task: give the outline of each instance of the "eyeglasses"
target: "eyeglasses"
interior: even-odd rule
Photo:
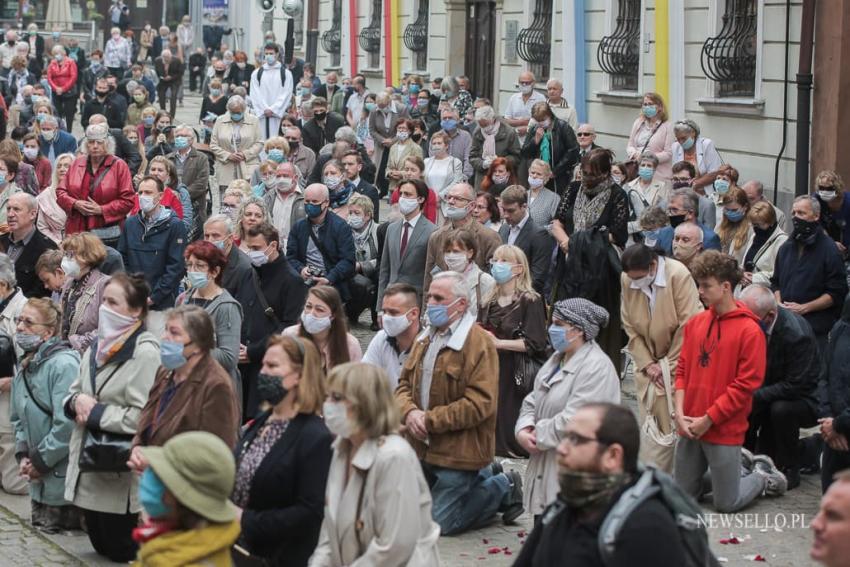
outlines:
[[[450,194],[444,199],[448,202],[463,202],[468,203],[472,201],[473,199],[468,198],[460,196]]]
[[[194,263],[187,263],[185,266],[188,271],[195,271],[208,270],[209,268],[208,264],[199,262]]]
[[[565,433],[563,438],[566,442],[575,447],[583,445],[591,442],[595,442],[604,445],[609,445],[610,443],[602,441],[597,438],[590,437],[584,436],[580,434],[573,431],[569,431]]]
[[[50,326],[44,323],[40,323],[20,316],[15,319],[16,324],[22,324],[27,327],[40,326]]]

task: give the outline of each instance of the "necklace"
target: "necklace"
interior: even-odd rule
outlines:
[[[706,368],[710,362],[710,356],[716,349],[719,344],[720,336],[720,323],[717,318],[713,318],[707,331],[705,339],[701,342],[700,347],[699,363],[701,367]],[[709,342],[712,328],[714,324],[717,320],[717,332],[713,344]]]

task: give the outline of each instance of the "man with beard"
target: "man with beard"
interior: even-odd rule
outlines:
[[[548,508],[523,547],[514,567],[529,567],[563,565],[622,567],[640,565],[685,565],[685,553],[673,516],[659,498],[650,498],[635,508],[625,521],[618,535],[614,552],[609,561],[604,561],[599,550],[598,533],[607,514],[626,490],[635,484],[639,477],[637,461],[640,442],[639,425],[629,408],[609,403],[593,402],[583,406],[575,413],[566,426],[558,451],[560,492],[555,503]]]
[[[771,286],[781,306],[804,317],[814,332],[822,354],[825,348],[829,331],[840,315],[845,297],[848,291],[845,266],[834,241],[824,232],[819,222],[821,212],[820,203],[816,197],[805,195],[795,198],[792,208],[793,231],[790,238],[781,246],[777,254]]]

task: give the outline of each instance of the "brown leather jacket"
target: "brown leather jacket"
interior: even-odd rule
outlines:
[[[495,453],[495,435],[498,394],[498,354],[486,332],[477,325],[473,316],[467,314],[453,333],[448,345],[440,351],[436,359],[430,390],[429,408],[425,408],[427,429],[429,433],[429,445],[406,433],[406,437],[416,451],[419,459],[433,465],[460,470],[478,470],[491,463]],[[403,366],[395,395],[404,419],[413,409],[420,409],[420,391],[422,376],[422,361],[431,341],[430,334],[426,331],[416,339],[410,355]]]

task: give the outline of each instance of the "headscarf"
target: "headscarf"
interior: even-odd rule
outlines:
[[[553,317],[570,323],[583,331],[586,340],[594,340],[599,333],[601,328],[607,326],[609,319],[609,314],[607,310],[584,298],[572,298],[557,302],[553,308]]]

